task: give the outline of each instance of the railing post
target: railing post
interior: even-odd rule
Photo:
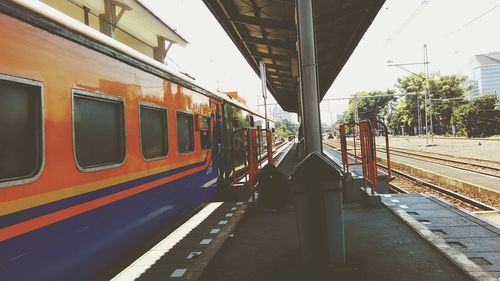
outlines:
[[[370,175],[370,179],[372,183],[371,190],[373,195],[376,190],[377,186],[377,178],[378,174],[377,167],[376,150],[375,143],[375,131],[373,127],[371,122],[368,120],[366,122],[366,129],[368,156]]]
[[[348,153],[347,148],[346,129],[346,124],[341,124],[339,128],[340,133],[341,149],[342,160],[344,173],[348,173],[349,171]]]
[[[272,131],[268,129],[267,131],[266,129],[267,145],[267,150],[268,164],[271,164],[273,160],[273,150],[272,135]]]
[[[353,141],[354,155],[355,163],[359,162],[358,161],[357,158],[358,158],[357,154],[356,143],[356,127],[357,125],[359,129],[359,124],[354,122],[352,126],[353,134]]]
[[[256,130],[252,128],[249,129],[248,148],[248,153],[249,167],[248,172],[249,178],[248,182],[249,186],[249,190],[253,195],[255,183],[255,171],[257,168],[256,166],[257,164],[255,160],[255,150],[256,134]]]
[[[386,150],[387,168],[388,174],[387,176],[389,181],[390,180],[392,179],[391,163],[390,159],[390,155],[389,140],[387,127],[384,123],[379,120],[376,122],[382,126],[384,130],[385,140]]]
[[[366,143],[364,131],[365,129],[365,123],[363,122],[359,122],[359,130],[360,134],[359,135],[360,143],[361,155],[361,159],[362,173],[365,184],[365,187],[367,184],[368,172],[366,160],[367,159],[366,154]]]

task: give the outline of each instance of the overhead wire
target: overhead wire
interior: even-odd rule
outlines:
[[[429,3],[432,0],[425,0],[421,2],[421,5],[416,8],[410,15],[390,37],[386,39],[386,43],[384,47],[382,48],[384,49],[388,46],[394,37],[395,37],[404,31],[411,23],[422,11]]]
[[[483,17],[487,15],[497,8],[500,7],[500,3],[499,3],[485,11],[479,15],[475,17],[471,20],[461,26],[454,31],[451,32],[447,34],[447,38],[448,37],[458,32],[462,29],[470,25]]]

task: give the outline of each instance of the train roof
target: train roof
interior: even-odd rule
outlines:
[[[202,0],[214,15],[238,48],[255,72],[259,74],[259,64],[261,60],[265,62],[268,76],[267,87],[276,100],[284,110],[298,112],[298,99],[299,87],[298,83],[297,32],[295,16],[295,0],[251,0],[247,1],[233,0]],[[319,87],[322,99],[345,64],[385,1],[386,0],[345,0],[341,1],[325,0],[315,0],[316,37],[318,64]]]
[[[138,61],[163,72],[153,71],[146,66],[141,68],[156,75],[169,79],[178,78],[173,81],[191,89],[218,100],[233,104],[238,107],[253,114],[265,118],[262,114],[252,109],[247,106],[223,93],[217,91],[209,90],[190,77],[171,68],[137,51],[130,47],[107,36],[51,7],[48,5],[38,1],[22,0],[12,0],[11,2],[21,6],[62,26],[79,34],[83,35],[96,42],[102,44],[130,57]],[[125,63],[133,64],[129,60]]]

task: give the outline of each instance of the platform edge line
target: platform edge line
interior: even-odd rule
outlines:
[[[468,276],[473,280],[480,281],[498,281],[498,279],[493,276],[478,265],[473,262],[463,253],[458,250],[453,248],[446,243],[444,239],[432,233],[429,229],[403,210],[398,208],[394,205],[384,202],[382,203],[390,209],[395,215],[399,217],[418,234],[428,242],[431,246],[437,250],[453,263]]]
[[[233,216],[229,223],[224,226],[219,233],[210,244],[206,249],[202,255],[198,257],[194,263],[189,267],[187,271],[184,275],[180,280],[189,281],[195,281],[199,279],[205,270],[208,266],[210,262],[215,256],[223,245],[224,243],[237,226],[246,213],[248,206],[246,205],[241,205],[236,211]]]

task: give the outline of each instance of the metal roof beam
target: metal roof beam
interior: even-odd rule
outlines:
[[[272,39],[267,39],[255,37],[245,37],[241,39],[243,40],[243,42],[250,44],[257,44],[266,45],[270,47],[285,48],[283,49],[291,50],[295,50],[295,43],[287,41],[278,40]]]
[[[291,59],[291,57],[282,55],[275,54],[271,54],[262,52],[253,52],[254,56],[262,58],[266,58],[285,61],[290,61]]]
[[[235,23],[246,24],[250,24],[260,26],[267,28],[271,28],[282,29],[292,31],[296,31],[295,24],[291,22],[283,20],[281,21],[264,18],[255,17],[243,15],[234,15],[228,20]]]
[[[271,69],[275,69],[281,71],[285,71],[290,72],[291,70],[290,71],[290,66],[275,65],[271,64],[266,64],[266,68]]]
[[[270,79],[274,81],[277,81],[286,82],[293,83],[291,84],[298,82],[295,79],[281,76],[271,75],[270,74],[269,79]]]

